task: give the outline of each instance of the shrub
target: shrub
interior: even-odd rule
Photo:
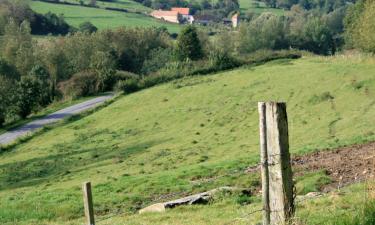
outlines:
[[[79,27],[79,31],[82,32],[91,34],[92,33],[96,32],[98,30],[96,26],[95,26],[90,22],[84,22],[80,24]]]
[[[87,70],[89,71],[83,71],[75,74],[68,80],[64,82],[60,83],[59,88],[65,98],[67,97],[74,98],[90,95],[97,93],[99,89],[98,88],[98,78],[96,74],[92,71]]]
[[[197,31],[195,27],[189,25],[184,28],[179,35],[177,41],[177,53],[180,60],[190,59],[193,60],[201,59],[203,56],[203,52],[201,44],[198,35]]]
[[[174,57],[174,53],[172,49],[170,48],[159,48],[152,50],[150,53],[149,58],[144,61],[141,72],[143,74],[148,74],[156,71],[162,68],[169,62],[173,61]]]
[[[137,91],[140,89],[139,84],[139,79],[134,77],[135,78],[131,78],[124,80],[119,80],[116,85],[115,88],[115,90],[119,91],[123,91],[125,94],[129,94]]]
[[[240,63],[226,51],[215,50],[217,51],[212,51],[210,54],[209,59],[211,66],[217,70],[222,70],[234,68],[234,67],[239,66]]]
[[[19,74],[14,66],[8,63],[4,60],[0,58],[0,74],[5,76],[10,79],[19,79]]]
[[[20,117],[25,118],[34,110],[39,106],[39,102],[41,97],[41,90],[43,85],[37,77],[28,75],[29,76],[23,76],[19,84],[18,91],[18,102]]]

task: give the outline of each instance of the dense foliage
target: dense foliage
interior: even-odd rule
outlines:
[[[247,23],[242,23],[239,32],[240,32],[239,39],[240,52],[249,52],[261,49],[276,49],[295,48],[310,51],[319,54],[326,55],[335,53],[336,49],[342,47],[342,28],[336,26],[342,26],[343,17],[341,14],[336,16],[336,15],[315,16],[312,12],[305,10],[297,6],[292,8],[292,10],[285,16],[277,16],[271,13],[265,13]],[[338,22],[334,21],[339,15]]]
[[[347,44],[351,47],[358,48],[362,50],[370,52],[375,53],[375,1],[371,0],[359,0],[356,4],[349,7],[347,15],[345,18],[345,22],[346,34],[345,36]]]
[[[0,35],[4,33],[4,29],[10,18],[12,18],[18,25],[24,21],[29,21],[31,29],[32,34],[40,35],[49,34],[53,34],[55,35],[60,34],[64,35],[71,31],[75,30],[67,24],[62,16],[57,15],[52,13],[48,13],[44,15],[33,12],[25,0],[0,0]]]
[[[192,26],[188,26],[183,29],[178,37],[177,44],[177,50],[178,56],[181,60],[190,59],[195,60],[199,59],[203,57],[203,54],[201,44],[196,31],[196,28]]]
[[[315,9],[326,13],[332,12],[334,10],[339,8],[344,7],[349,3],[352,3],[356,1],[354,0],[262,0],[267,6],[275,8],[280,8],[289,9],[293,7],[291,6],[298,5],[307,10]]]

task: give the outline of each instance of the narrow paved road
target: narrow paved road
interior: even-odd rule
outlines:
[[[71,116],[96,107],[100,104],[113,97],[113,95],[105,95],[107,96],[102,96],[74,105],[58,111],[40,119],[38,119],[18,128],[12,130],[1,135],[0,136],[0,145],[8,144],[14,141],[18,138],[26,135],[33,132],[33,131],[46,125],[52,124],[69,116]]]

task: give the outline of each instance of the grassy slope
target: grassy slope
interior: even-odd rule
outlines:
[[[52,12],[58,14],[63,14],[67,22],[73,26],[78,27],[82,23],[88,21],[92,22],[96,26],[100,29],[104,29],[113,28],[124,26],[131,27],[151,27],[153,26],[158,27],[165,26],[171,32],[179,32],[180,26],[176,24],[166,23],[141,14],[131,13],[118,12],[95,8],[91,8],[78,6],[71,6],[34,1],[29,4],[33,10],[39,13],[43,13]]]
[[[141,4],[137,2],[130,0],[116,0],[112,1],[97,1],[95,5],[101,8],[108,7],[121,9],[125,9],[129,11],[136,12],[134,11],[141,12],[148,12],[152,11],[152,9],[144,6]],[[78,0],[65,0],[65,2],[75,3],[76,4],[80,4],[80,1]],[[84,0],[85,5],[90,3],[90,0]]]
[[[265,12],[271,12],[277,15],[282,15],[285,13],[283,9],[279,9],[271,8],[268,7],[262,2],[251,0],[239,0],[240,9],[241,13],[252,12],[259,14]],[[258,5],[256,6],[252,4],[254,3],[258,3]]]
[[[242,172],[245,167],[256,164],[258,160],[258,127],[257,102],[263,100],[281,100],[287,102],[289,117],[291,150],[293,154],[306,152],[318,148],[323,148],[375,139],[374,127],[368,124],[375,124],[375,95],[374,62],[352,61],[339,58],[320,58],[314,57],[291,61],[279,61],[256,67],[239,69],[210,76],[188,78],[123,97],[108,107],[85,118],[51,130],[0,156],[0,223],[18,222],[22,224],[39,224],[43,221],[54,220],[59,224],[80,218],[82,214],[80,183],[90,179],[94,185],[95,208],[98,216],[125,211],[129,213],[152,202],[163,194],[196,192],[226,185],[245,187],[258,182],[258,177],[246,175]],[[186,220],[188,215],[195,219],[194,224],[209,224],[203,213],[210,213],[212,221],[232,220],[249,207],[223,203],[211,208],[191,208],[193,214],[180,214],[181,221]],[[145,217],[130,216],[135,221],[142,221]],[[150,216],[157,221],[164,216]],[[194,212],[201,216],[194,217]]]

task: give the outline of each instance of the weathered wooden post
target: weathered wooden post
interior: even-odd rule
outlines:
[[[269,174],[268,167],[267,144],[266,121],[266,104],[263,102],[259,102],[258,105],[259,117],[260,139],[260,146],[261,168],[262,190],[263,213],[263,225],[268,225],[270,224],[270,220],[269,197]]]
[[[262,102],[258,104],[260,116],[261,157],[262,169],[262,192],[263,197],[264,211],[263,224],[280,225],[287,224],[294,214],[293,183],[289,149],[288,126],[286,107],[285,103],[270,102],[262,103]]]
[[[90,182],[86,182],[84,183],[83,184],[83,192],[84,208],[86,220],[86,224],[89,225],[95,225],[94,215],[93,204],[91,187],[91,183]]]

